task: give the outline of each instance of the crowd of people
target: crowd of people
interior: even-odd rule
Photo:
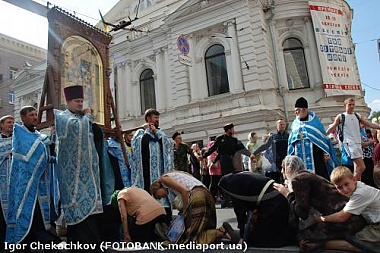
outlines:
[[[93,121],[90,108],[83,108],[84,97],[82,85],[65,87],[66,110],[54,110],[55,123],[49,136],[36,131],[38,120],[36,107],[26,106],[20,110],[21,122],[16,124],[13,116],[7,115],[0,118],[1,135],[0,142],[0,239],[2,250],[6,244],[30,243],[34,241],[57,244],[75,242],[100,245],[102,241],[148,242],[159,241],[165,245],[195,243],[210,244],[225,240],[254,247],[278,247],[297,244],[303,253],[326,248],[359,252],[379,252],[376,246],[380,246],[380,151],[376,131],[380,127],[375,120],[371,122],[354,111],[355,101],[352,97],[344,100],[345,112],[336,116],[331,125],[325,130],[317,115],[308,109],[307,99],[300,97],[295,103],[295,118],[288,131],[286,123],[283,119],[276,120],[276,132],[269,135],[263,144],[259,146],[257,133],[250,132],[246,146],[235,137],[235,125],[228,122],[223,128],[224,132],[202,148],[200,143],[193,143],[190,147],[182,141],[182,132],[175,132],[170,139],[159,126],[160,113],[154,109],[149,109],[144,113],[145,123],[140,130],[125,132],[123,141],[115,137],[106,138],[101,128]],[[235,230],[227,221],[217,228],[216,203],[233,208],[238,226]],[[56,233],[55,222],[60,217],[65,219],[67,226],[66,242]],[[334,144],[339,146],[339,160]],[[178,216],[173,216],[173,209],[178,209]],[[330,138],[332,134],[337,142],[333,144]]]

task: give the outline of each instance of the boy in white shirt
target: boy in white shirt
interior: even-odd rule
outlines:
[[[347,221],[351,215],[362,215],[368,224],[355,235],[356,239],[363,241],[374,243],[380,246],[380,190],[367,185],[361,182],[356,180],[352,172],[347,167],[339,166],[333,170],[330,177],[331,181],[335,186],[339,193],[349,198],[349,200],[341,211],[325,216],[319,216],[315,218],[319,222],[326,222],[341,223]]]

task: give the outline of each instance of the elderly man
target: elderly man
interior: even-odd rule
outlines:
[[[5,240],[6,224],[5,220],[7,215],[8,202],[9,172],[11,161],[12,140],[12,136],[14,121],[14,117],[10,115],[7,115],[0,118],[0,129],[1,133],[0,144],[0,249],[4,249],[3,244]]]
[[[305,164],[307,170],[311,172],[319,175],[329,180],[329,175],[334,167],[337,165],[336,157],[334,148],[321,122],[314,112],[308,111],[308,103],[306,99],[301,97],[295,102],[295,110],[296,118],[293,122],[290,128],[290,133],[288,141],[288,155],[295,155],[301,158]]]
[[[56,133],[59,141],[58,152],[58,170],[59,186],[61,197],[62,208],[64,212],[67,224],[67,238],[70,242],[93,243],[101,243],[101,237],[100,218],[99,214],[103,212],[100,183],[100,178],[99,159],[94,140],[94,134],[92,126],[91,108],[83,109],[84,94],[83,93],[83,86],[76,85],[67,87],[64,90],[66,102],[66,111],[54,110]]]
[[[276,126],[277,132],[273,134],[267,139],[266,143],[263,144],[254,151],[254,155],[255,155],[262,152],[266,150],[271,146],[272,148],[273,156],[275,159],[276,165],[278,170],[281,171],[281,164],[287,153],[287,146],[289,135],[289,134],[286,130],[286,124],[284,120],[280,119],[276,121]]]
[[[272,152],[272,156],[277,168],[279,175],[281,170],[281,165],[283,160],[287,154],[287,146],[288,142],[289,134],[286,130],[286,124],[284,120],[280,119],[276,121],[276,126],[277,132],[273,134],[268,138],[266,142],[256,149],[253,154],[256,155],[264,151],[269,149],[271,146]],[[279,176],[275,177],[277,182],[282,181],[281,176],[280,174]]]
[[[61,239],[56,236],[49,231],[51,219],[50,204],[50,190],[49,188],[51,179],[48,168],[49,156],[45,144],[50,144],[50,139],[45,135],[39,133],[35,128],[38,124],[37,111],[33,106],[25,106],[20,109],[20,114],[23,125],[15,124],[12,143],[12,161],[9,176],[9,202],[7,219],[6,242],[14,244],[17,243],[26,243],[29,247],[31,242],[52,243],[60,243]]]

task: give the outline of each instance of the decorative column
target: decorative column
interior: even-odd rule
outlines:
[[[133,102],[134,98],[133,93],[132,86],[131,82],[132,78],[131,74],[132,62],[131,60],[127,60],[125,63],[125,83],[122,85],[125,86],[125,92],[123,95],[123,100],[127,100],[125,101],[125,105],[126,107],[122,109],[125,113],[124,112],[125,117],[127,117],[133,115]]]
[[[188,39],[189,44],[190,48],[190,53],[188,56],[191,62],[190,66],[188,66],[190,87],[190,102],[192,102],[199,101],[201,98],[199,92],[199,84],[200,84],[198,80],[199,73],[197,73],[196,68],[195,60],[196,56],[194,39],[192,34],[191,34]]]
[[[165,73],[165,64],[164,53],[162,49],[160,48],[154,52],[155,54],[156,65],[156,69],[157,71],[155,80],[156,106],[158,111],[164,111],[166,107],[167,94],[166,94]]]
[[[305,56],[307,64],[308,71],[311,75],[310,76],[310,84],[313,85],[322,83],[322,77],[321,73],[318,68],[312,67],[320,64],[318,60],[318,62],[313,62],[317,59],[319,59],[319,55],[318,54],[316,41],[314,37],[314,29],[310,18],[306,17],[305,17],[304,21],[306,26],[307,33],[307,37],[308,45],[304,45],[305,51]]]
[[[135,80],[132,80],[131,85],[131,94],[133,97],[134,98],[130,101],[133,103],[131,110],[133,110],[133,115],[138,116],[144,113],[142,112],[141,111],[141,104],[140,89],[139,82]]]
[[[164,63],[166,67],[165,72],[166,76],[165,81],[165,85],[166,89],[165,96],[167,98],[166,105],[167,109],[170,108],[172,108],[173,105],[171,93],[171,85],[170,64],[168,52],[168,48],[166,48],[163,50],[164,54]]]
[[[240,56],[237,43],[237,34],[235,25],[235,21],[229,21],[231,22],[227,22],[227,29],[228,37],[229,35],[231,41],[230,45],[231,51],[231,57],[232,63],[230,67],[232,67],[232,76],[228,77],[232,77],[230,81],[229,79],[230,85],[232,82],[233,88],[232,93],[242,92],[243,91],[243,87],[242,70],[241,65]]]
[[[126,79],[125,62],[121,62],[116,64],[117,68],[116,86],[117,92],[117,110],[120,120],[122,120],[126,118],[126,100],[125,98],[127,93],[126,90]]]

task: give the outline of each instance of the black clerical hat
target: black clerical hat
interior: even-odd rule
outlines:
[[[301,98],[298,98],[295,104],[295,108],[308,108],[308,104],[307,100],[303,97],[299,97]]]
[[[83,86],[77,85],[73,86],[69,86],[65,88],[64,89],[64,93],[66,101],[67,101],[80,98],[83,99],[84,97],[83,90]]]

